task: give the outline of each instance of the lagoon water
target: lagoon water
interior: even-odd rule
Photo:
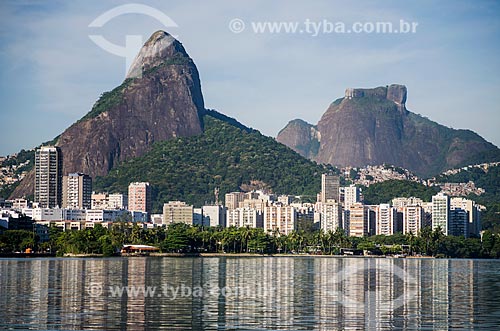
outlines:
[[[500,328],[500,260],[394,259],[314,257],[256,257],[170,258],[138,257],[134,258],[102,258],[0,259],[0,329],[73,330],[105,329],[110,330],[361,330],[426,330],[475,329],[494,330]]]

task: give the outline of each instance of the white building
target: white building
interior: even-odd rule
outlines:
[[[263,228],[263,214],[262,212],[252,208],[239,208],[231,210],[227,210],[227,228],[232,226],[237,227],[262,228]]]
[[[62,160],[60,147],[44,146],[36,150],[35,155],[35,173],[34,202],[39,203],[39,206],[43,208],[51,208],[60,207],[62,204]]]
[[[397,208],[393,207],[388,204],[380,204],[377,209],[377,213],[376,220],[377,223],[376,228],[376,235],[392,235],[395,233],[395,229],[397,220]]]
[[[87,210],[86,217],[86,222],[96,222],[100,223],[105,222],[113,222],[117,220],[119,218],[126,218],[129,213],[128,211],[124,210]],[[134,219],[133,215],[130,216],[132,216],[132,220]]]
[[[344,206],[345,209],[349,209],[352,204],[356,203],[361,202],[361,193],[360,188],[355,186],[356,185],[350,185],[349,187],[345,187],[341,188],[341,194],[343,198]]]
[[[117,193],[113,194],[109,194],[108,199],[108,209],[127,209],[128,203],[128,196],[123,194]]]
[[[422,206],[423,202],[423,200],[419,198],[413,197],[405,198],[407,197],[399,197],[392,199],[392,205],[397,208],[402,210],[404,207],[409,206]]]
[[[217,226],[225,227],[226,225],[226,208],[223,206],[218,205],[215,205],[211,206],[203,206],[202,209],[203,221],[203,225],[216,227]]]
[[[63,209],[36,208],[31,209],[29,208],[27,209],[23,209],[22,211],[26,216],[30,217],[35,221],[60,221],[64,220]]]
[[[441,228],[444,234],[448,235],[449,233],[448,227],[449,223],[450,213],[450,200],[448,196],[440,193],[432,197],[432,228],[433,230],[439,227]]]
[[[420,206],[407,206],[403,208],[403,233],[406,234],[412,233],[413,235],[417,235],[422,227],[424,223],[424,209]]]
[[[91,209],[92,182],[92,178],[86,174],[80,173],[70,173],[69,175],[63,177],[63,196],[62,207],[68,209]]]
[[[297,217],[295,208],[288,206],[268,206],[264,208],[264,230],[273,232],[278,231],[282,234],[288,235],[293,231],[297,229]]]
[[[325,232],[330,232],[328,231],[335,232],[339,228],[343,228],[343,210],[342,205],[334,200],[329,200],[323,204],[322,202],[320,217],[321,221],[320,225],[321,229]]]

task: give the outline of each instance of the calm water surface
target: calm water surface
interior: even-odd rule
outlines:
[[[69,259],[0,259],[0,329],[75,330],[103,329],[112,330],[370,330],[402,329],[427,330],[469,329],[494,330],[500,329],[500,261],[484,260],[327,258],[323,257],[201,258],[152,258]]]

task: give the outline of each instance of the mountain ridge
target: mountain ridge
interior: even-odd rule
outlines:
[[[318,162],[342,167],[347,166],[358,167],[388,163],[408,169],[424,177],[435,175],[445,170],[459,166],[500,159],[500,150],[471,130],[457,130],[444,126],[412,112],[406,109],[407,89],[404,85],[393,84],[372,89],[347,89],[343,98],[336,99],[324,113],[316,126],[307,123],[297,126],[296,120],[291,121],[278,134],[276,139],[293,149],[302,155]],[[304,131],[309,127],[316,127],[318,131],[318,142],[305,138]],[[306,147],[312,144],[320,144],[317,153],[309,153]]]

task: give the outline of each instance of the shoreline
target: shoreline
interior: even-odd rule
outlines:
[[[159,258],[163,257],[178,258],[191,258],[195,257],[200,258],[216,258],[220,257],[239,258],[284,258],[288,257],[301,258],[379,258],[400,259],[404,258],[417,259],[433,259],[436,257],[430,256],[408,256],[404,257],[385,255],[324,255],[302,254],[269,254],[247,253],[151,253],[149,254],[133,253],[109,256],[105,256],[102,254],[74,254],[68,253],[58,257],[63,258],[109,258],[120,257],[124,258],[131,257],[154,257]],[[9,254],[0,254],[0,258],[50,258],[57,257],[56,254],[38,253],[11,253]]]

